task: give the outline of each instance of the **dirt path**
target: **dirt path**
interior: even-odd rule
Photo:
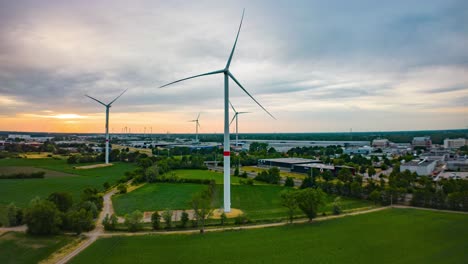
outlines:
[[[98,218],[95,229],[89,232],[83,234],[88,238],[83,241],[72,251],[59,259],[56,263],[61,264],[65,264],[93,243],[100,237],[126,236],[157,235],[189,234],[196,234],[200,232],[199,230],[160,231],[133,232],[111,232],[105,233],[102,221],[106,214],[110,215],[114,213],[111,197],[118,191],[116,189],[112,189],[111,191],[105,194],[103,198],[104,200],[103,209]],[[365,214],[393,208],[406,208],[424,210],[443,212],[468,214],[468,212],[463,212],[443,210],[397,205],[392,205],[394,206],[381,207],[344,213],[340,215],[334,215],[318,217],[312,221],[314,222],[323,221],[350,216]],[[211,228],[205,229],[205,232],[216,232],[234,230],[244,230],[264,228],[283,226],[288,225],[288,222],[279,222],[275,223],[231,227]],[[296,223],[304,223],[308,222],[308,219],[298,219],[293,222]],[[25,230],[25,226],[17,228]],[[0,227],[0,235],[2,229]]]
[[[98,239],[104,232],[104,228],[102,224],[102,221],[107,214],[110,215],[114,213],[112,202],[112,196],[118,191],[114,188],[103,196],[103,209],[100,214],[97,220],[95,229],[91,231],[83,234],[88,238],[81,243],[72,251],[68,254],[64,256],[55,263],[62,264],[66,263],[81,252]]]
[[[0,235],[1,235],[8,232],[26,232],[27,228],[26,224],[21,226],[9,227],[0,227]]]
[[[403,208],[414,209],[430,211],[438,212],[453,213],[464,214],[468,214],[468,212],[462,211],[445,210],[441,209],[427,208],[421,207],[417,207],[401,205],[394,205],[391,207],[396,208]]]

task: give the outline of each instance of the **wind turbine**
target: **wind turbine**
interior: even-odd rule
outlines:
[[[200,126],[199,122],[200,112],[195,120],[191,120],[188,122],[195,122],[196,124],[196,137],[195,142],[198,143],[198,129]]]
[[[236,143],[235,145],[237,148],[238,144],[238,116],[241,114],[251,113],[249,112],[237,112],[235,108],[234,107],[231,102],[229,102],[235,114],[234,115],[232,119],[231,120],[230,125],[235,119],[236,123]]]
[[[106,137],[105,146],[105,163],[108,164],[109,162],[109,110],[113,103],[127,91],[127,89],[126,88],[123,92],[108,104],[106,104],[88,95],[84,95],[87,97],[97,102],[106,107],[106,124],[105,129],[106,127],[106,132],[105,139]]]
[[[231,78],[245,93],[267,113],[273,118],[277,119],[265,109],[239,82],[230,71],[229,69],[236,46],[242,24],[245,10],[244,8],[241,20],[235,41],[231,52],[226,65],[224,69],[218,70],[189,77],[172,82],[164,85],[159,88],[190,79],[205,76],[217,74],[224,74],[224,154],[223,152],[224,158],[224,212],[231,212],[230,191],[230,150],[229,127],[229,78]]]

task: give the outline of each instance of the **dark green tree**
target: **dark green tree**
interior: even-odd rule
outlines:
[[[155,211],[151,216],[151,222],[153,230],[157,230],[160,229],[160,225],[161,225],[160,223],[161,217],[157,211]]]
[[[298,191],[296,198],[298,206],[306,215],[309,219],[309,221],[316,217],[319,207],[325,203],[326,195],[321,189],[308,188]]]
[[[286,190],[285,190],[280,193],[282,207],[283,206],[287,208],[287,215],[290,223],[294,222],[293,221],[294,215],[298,206],[297,195],[296,191]]]
[[[67,211],[72,207],[73,203],[73,198],[71,194],[66,192],[55,192],[51,194],[50,194],[47,199],[55,204],[57,208],[58,209],[62,212],[66,212]]]
[[[25,218],[25,222],[28,226],[27,233],[35,235],[50,235],[59,233],[60,229],[60,225],[62,224],[61,214],[55,205],[55,204],[47,200],[39,199],[36,198],[32,200],[29,207],[26,211]]]

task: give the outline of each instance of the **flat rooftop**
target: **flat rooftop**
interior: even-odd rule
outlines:
[[[299,166],[311,168],[323,169],[334,170],[335,168],[335,166],[334,165],[330,165],[319,163],[309,163],[305,164],[301,164],[297,166]]]
[[[427,160],[425,161],[410,161],[400,165],[403,166],[417,166],[422,167],[427,166],[431,164],[436,161],[431,161]]]

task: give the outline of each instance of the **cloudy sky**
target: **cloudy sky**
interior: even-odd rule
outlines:
[[[250,93],[278,119],[274,121],[234,84],[230,82],[231,100],[238,110],[253,112],[240,117],[240,132],[310,132],[363,131],[447,129],[468,127],[468,1],[436,1],[221,1],[83,1],[0,1],[0,130],[68,132],[102,132],[104,128],[104,107],[83,96],[88,94],[108,103],[124,89],[130,89],[111,107],[110,130],[119,133],[125,125],[135,132],[152,131],[156,133],[194,132],[194,124],[186,121],[193,119],[201,112],[201,133],[223,132],[223,75],[216,75],[195,79],[161,89],[160,85],[191,75],[222,69],[225,65],[234,41],[243,8],[246,7],[244,22],[230,70]]]

